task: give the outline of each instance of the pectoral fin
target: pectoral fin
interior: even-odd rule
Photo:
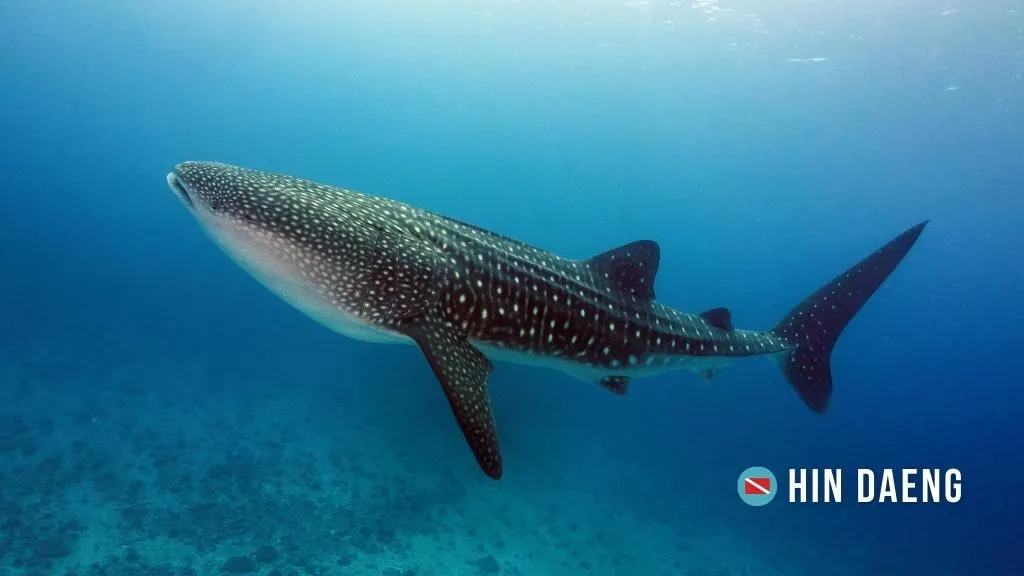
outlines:
[[[482,470],[492,479],[499,479],[502,474],[502,461],[494,421],[487,389],[487,379],[493,365],[481,352],[471,345],[462,332],[442,319],[427,315],[413,323],[404,331],[418,344],[438,379],[448,399],[452,410]]]

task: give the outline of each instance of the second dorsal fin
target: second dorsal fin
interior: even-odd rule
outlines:
[[[656,242],[649,240],[641,240],[618,247],[595,256],[588,261],[598,279],[610,282],[614,290],[622,294],[631,295],[640,300],[649,301],[655,299],[654,284],[660,261],[660,248]]]

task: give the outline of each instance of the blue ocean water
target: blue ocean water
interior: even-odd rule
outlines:
[[[684,575],[1021,574],[1024,394],[1016,360],[1024,340],[1020,223],[1024,220],[1024,14],[1016,2],[607,1],[132,1],[0,2],[0,311],[0,575],[352,574],[424,575]],[[690,312],[728,305],[740,327],[769,328],[800,299],[910,225],[933,219],[914,250],[843,334],[834,356],[835,397],[826,416],[807,411],[769,361],[742,361],[709,382],[682,371],[637,381],[625,398],[541,368],[498,364],[490,385],[505,457],[505,478],[495,483],[479,473],[429,368],[415,348],[380,346],[342,338],[294,311],[233,264],[205,235],[167,187],[164,175],[189,158],[224,161],[386,195],[579,259],[640,238],[661,244],[658,300]],[[763,508],[746,507],[736,495],[737,475],[752,465],[768,466],[782,480],[788,468],[958,468],[964,476],[960,502],[921,504],[790,504],[781,496]]]

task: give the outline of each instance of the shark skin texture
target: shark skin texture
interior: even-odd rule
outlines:
[[[913,226],[805,298],[768,331],[735,329],[727,307],[689,314],[656,302],[654,285],[660,262],[660,247],[652,240],[636,241],[586,259],[568,259],[488,230],[393,200],[293,177],[214,162],[183,162],[167,175],[168,185],[207,233],[231,258],[282,299],[331,330],[362,341],[417,345],[439,381],[465,438],[484,474],[498,480],[504,466],[486,383],[496,360],[549,367],[624,396],[635,378],[686,368],[711,379],[722,368],[741,358],[763,356],[775,360],[798,396],[815,413],[825,413],[832,395],[831,352],[841,332],[909,252],[928,222]]]

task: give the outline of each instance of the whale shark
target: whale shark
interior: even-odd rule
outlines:
[[[766,331],[735,328],[729,308],[719,307],[696,313],[681,312],[655,300],[655,280],[660,264],[660,246],[653,240],[639,240],[584,259],[570,259],[465,222],[394,200],[285,175],[215,162],[189,161],[176,165],[165,179],[208,236],[245,270],[285,301],[331,330],[362,341],[417,345],[437,378],[480,469],[493,480],[502,477],[503,463],[487,382],[495,361],[545,366],[597,385],[617,395],[626,395],[633,379],[685,368],[711,379],[722,368],[743,358],[762,356],[774,360],[798,397],[813,412],[825,413],[834,390],[830,362],[834,345],[846,326],[906,256],[929,221],[911,227],[812,293]]]

